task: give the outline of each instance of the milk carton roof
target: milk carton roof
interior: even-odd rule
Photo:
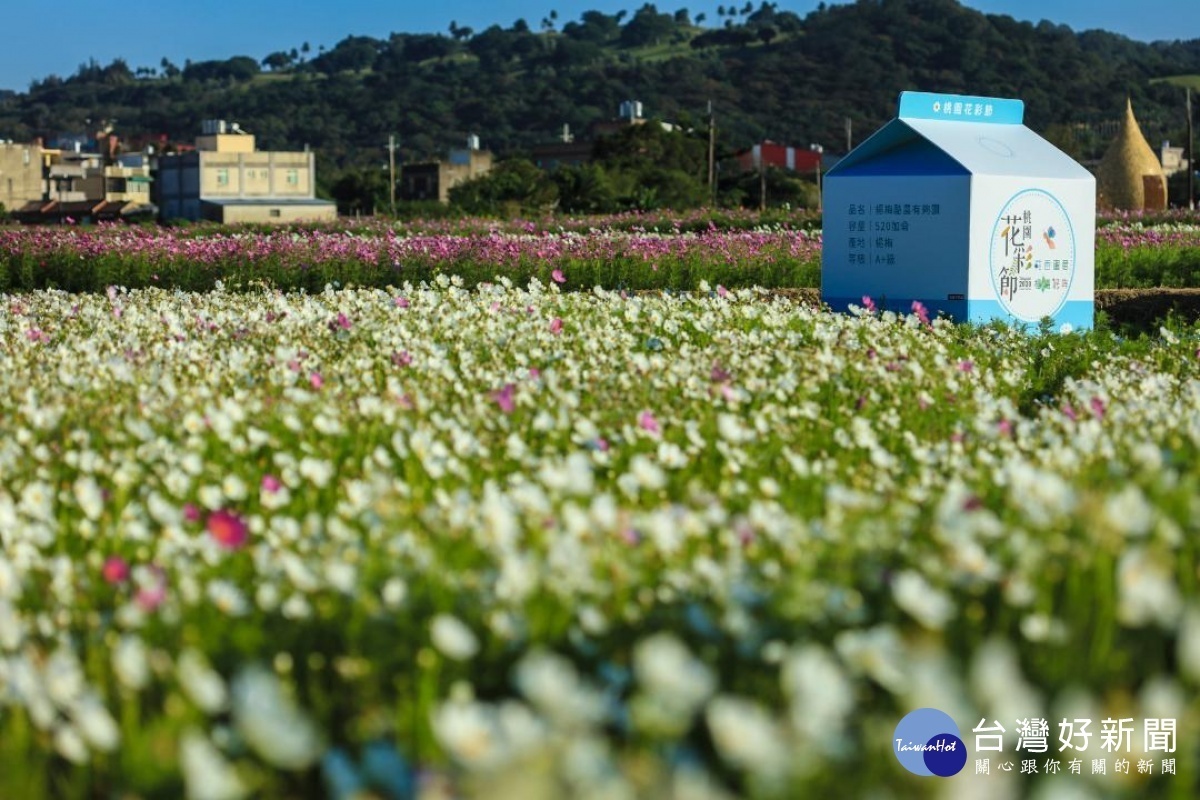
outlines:
[[[923,116],[906,116],[906,101],[929,96],[906,92],[901,99],[901,116],[887,124],[840,161],[830,172],[831,176],[900,174],[931,175],[969,174],[991,176],[1016,176],[1057,179],[1095,180],[1091,174],[1071,158],[1021,123],[1020,112],[1002,116],[1003,106],[998,106],[996,120],[927,118]],[[1014,101],[994,100],[998,104]]]

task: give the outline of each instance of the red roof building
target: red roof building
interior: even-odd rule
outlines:
[[[769,141],[764,141],[736,154],[735,158],[743,171],[757,171],[760,165],[803,172],[815,172],[822,160],[822,152],[808,148],[788,146]]]

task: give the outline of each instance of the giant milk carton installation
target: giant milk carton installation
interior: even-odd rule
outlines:
[[[1024,125],[1021,100],[905,92],[900,97],[898,115],[834,166],[825,177],[823,200],[822,300],[836,310],[863,304],[866,296],[879,306],[906,313],[919,300],[932,316],[943,312],[958,321],[985,322],[998,318],[1021,326],[1050,317],[1059,331],[1093,326],[1094,293],[1095,178],[1088,171]]]

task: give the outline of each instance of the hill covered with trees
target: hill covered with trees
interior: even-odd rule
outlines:
[[[479,31],[452,24],[446,34],[381,33],[380,38],[355,35],[316,53],[306,43],[287,51],[178,65],[167,56],[154,66],[84,64],[69,77],[48,76],[23,92],[0,98],[0,136],[19,140],[86,128],[88,120],[117,119],[120,135],[164,134],[176,141],[191,141],[204,118],[235,119],[269,149],[315,148],[325,193],[348,176],[379,169],[390,133],[399,137],[401,163],[437,157],[473,133],[501,157],[520,157],[539,144],[553,141],[565,125],[580,133],[592,122],[613,117],[622,100],[641,100],[650,116],[673,121],[697,138],[707,137],[707,103],[713,102],[723,152],[766,138],[799,146],[820,142],[828,152],[845,151],[847,119],[856,142],[892,116],[899,91],[916,90],[1017,97],[1026,101],[1026,122],[1081,159],[1099,157],[1129,95],[1148,139],[1181,138],[1184,127],[1182,89],[1161,79],[1200,73],[1200,39],[1146,44],[1104,31],[1077,32],[1044,22],[1037,25],[967,9],[954,0],[862,0],[819,8],[803,18],[772,3],[720,6],[713,18],[644,5],[629,13],[586,12],[576,21],[562,21],[553,12],[535,26],[524,20]]]

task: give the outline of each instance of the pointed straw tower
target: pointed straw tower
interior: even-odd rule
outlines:
[[[1163,210],[1167,203],[1167,184],[1160,163],[1147,142],[1133,113],[1131,101],[1127,98],[1126,113],[1117,136],[1110,145],[1097,170],[1098,205],[1102,208],[1125,210]]]

